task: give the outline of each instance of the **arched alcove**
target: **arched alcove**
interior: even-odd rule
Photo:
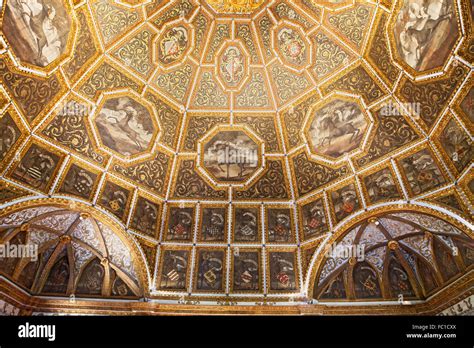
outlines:
[[[472,238],[472,232],[442,214],[430,209],[406,205],[402,208],[396,206],[386,207],[367,213],[342,227],[328,242],[317,257],[313,271],[314,280],[310,288],[312,297],[320,301],[357,301],[424,300],[470,272],[474,264],[474,242]]]
[[[0,272],[9,279],[34,295],[112,298],[140,298],[144,295],[142,272],[137,252],[129,238],[108,220],[90,208],[84,209],[77,205],[73,207],[55,202],[39,201],[25,206],[21,204],[6,209],[0,217],[0,241],[5,251],[4,257],[0,258]]]

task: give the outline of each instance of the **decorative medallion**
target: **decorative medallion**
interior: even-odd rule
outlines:
[[[243,251],[234,249],[233,262],[233,292],[253,292],[258,291],[261,287],[261,267],[260,260],[261,258],[260,251],[247,250]]]
[[[175,27],[171,27],[163,33],[158,40],[158,58],[159,62],[165,65],[169,65],[174,63],[180,61],[189,47],[191,40],[190,34],[187,28],[183,24]]]
[[[39,244],[39,261],[0,257],[0,299],[0,308],[13,298],[23,313],[45,313],[110,314],[142,313],[205,314],[251,313],[256,314],[372,314],[375,307],[383,314],[438,314],[466,293],[474,264],[472,244],[472,207],[474,194],[473,141],[473,2],[468,0],[271,0],[4,0],[1,13],[0,58],[0,216],[1,244]],[[364,258],[330,255],[336,242],[356,252],[364,251]],[[71,294],[91,297],[87,308],[70,300]],[[393,306],[399,295],[414,301],[402,306]],[[306,305],[312,297],[320,303]],[[28,296],[42,295],[40,302]]]
[[[274,32],[275,38],[275,45],[283,61],[283,62],[300,69],[309,63],[309,56],[310,52],[309,45],[301,31],[295,27],[283,26]]]
[[[223,80],[224,84],[230,88],[234,88],[239,86],[246,75],[248,66],[247,59],[243,53],[240,47],[236,45],[232,45],[225,48],[221,55],[219,59],[219,77]]]

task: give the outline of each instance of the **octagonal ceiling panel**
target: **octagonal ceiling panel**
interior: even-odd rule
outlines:
[[[406,66],[416,73],[442,68],[444,65],[459,37],[459,32],[457,14],[454,10],[455,4],[452,0],[447,0],[436,4],[431,2],[426,5],[423,1],[406,0],[404,1],[399,1],[397,7],[398,11],[398,15],[392,19],[391,32],[392,39],[395,44],[393,48],[400,63]]]
[[[371,125],[372,119],[357,100],[349,98],[334,97],[317,106],[311,111],[305,135],[309,142],[311,152],[315,155],[335,160],[363,149],[364,141],[367,137],[369,129]]]
[[[146,106],[135,97],[124,94],[112,95],[105,95],[96,112],[93,122],[99,138],[101,146],[106,150],[110,150],[120,156],[129,157],[144,153],[150,150],[159,131],[153,108]]]
[[[111,0],[86,0],[72,4],[65,0],[33,0],[27,10],[12,0],[4,1],[0,49],[0,211],[27,211],[33,206],[63,206],[65,215],[80,216],[81,212],[91,213],[91,231],[104,231],[109,224],[134,240],[142,260],[135,265],[146,282],[136,288],[157,300],[176,305],[190,301],[233,305],[240,302],[297,304],[304,307],[312,296],[322,301],[392,301],[397,295],[395,267],[409,275],[409,297],[424,300],[429,296],[452,296],[442,291],[472,268],[473,164],[473,131],[472,14],[467,2],[406,0],[382,1],[270,0],[266,1],[188,0],[157,1]],[[325,248],[346,238],[349,245],[365,244],[368,258],[365,263],[323,258]],[[452,228],[460,238],[433,231],[392,242],[374,216],[391,232],[415,228]],[[460,256],[438,268],[452,244],[462,249]],[[346,288],[337,269],[326,268],[338,262],[354,284]],[[413,272],[403,260],[405,256],[418,262]],[[375,278],[380,270],[391,274],[390,279]],[[87,268],[87,273],[100,268],[100,260]],[[417,281],[416,273],[437,283]],[[425,243],[432,243],[429,255],[423,253]],[[4,225],[0,229],[16,231],[18,226]],[[379,256],[391,261],[380,263]],[[104,260],[103,270],[111,268]],[[61,253],[55,260],[66,260]]]
[[[71,53],[75,32],[75,19],[69,0],[54,0],[46,2],[34,2],[31,4],[25,2],[5,1],[3,16],[2,29],[6,39],[11,48],[12,53],[17,57],[20,62],[32,67],[45,71],[57,66],[67,55]]]
[[[201,150],[200,163],[202,168],[216,181],[220,183],[235,184],[245,184],[262,166],[262,142],[243,128],[235,127],[224,129],[218,129],[212,132],[201,141]]]

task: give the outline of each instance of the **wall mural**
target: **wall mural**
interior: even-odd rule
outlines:
[[[2,7],[0,52],[0,243],[40,245],[38,261],[0,259],[0,274],[33,295],[132,299],[153,298],[141,308],[166,305],[174,313],[192,302],[195,311],[222,304],[248,311],[306,309],[312,313],[352,313],[357,300],[397,302],[400,295],[405,299],[427,299],[432,294],[444,304],[459,299],[471,283],[474,190],[473,153],[473,8],[468,2],[447,0],[398,0],[390,1],[174,0],[149,3],[106,0],[4,0]],[[361,258],[327,257],[340,242]],[[429,305],[391,306],[379,310],[430,312]],[[356,308],[370,314],[371,306]],[[311,304],[312,298],[330,305]],[[342,302],[341,307],[330,306],[333,301]]]

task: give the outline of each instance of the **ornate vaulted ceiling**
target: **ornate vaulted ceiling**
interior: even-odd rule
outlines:
[[[263,310],[271,304],[313,312],[332,312],[324,308],[363,300],[367,313],[372,303],[415,301],[427,312],[443,309],[439,297],[447,304],[472,291],[473,237],[472,223],[474,179],[472,164],[474,5],[467,0],[281,1],[207,0],[143,1],[139,0],[3,0],[0,54],[0,241],[5,245],[37,245],[38,261],[1,259],[2,291],[26,290],[30,295],[119,298],[125,301],[151,297],[150,308],[157,304],[170,305],[171,311],[190,303],[210,312],[213,305],[237,306],[247,302]],[[337,245],[358,252],[361,257],[327,254]],[[408,311],[400,306],[385,312]]]

